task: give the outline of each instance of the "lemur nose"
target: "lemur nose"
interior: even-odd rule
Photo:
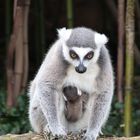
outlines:
[[[79,66],[75,67],[76,72],[81,73],[81,74],[85,72],[86,72],[87,68],[82,64],[79,64]]]

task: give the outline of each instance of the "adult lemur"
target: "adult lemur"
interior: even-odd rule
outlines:
[[[113,72],[109,54],[105,46],[108,40],[104,34],[100,34],[87,28],[79,27],[80,28],[68,29],[63,28],[58,31],[59,37],[57,41],[53,44],[45,58],[35,78],[31,83],[29,95],[30,95],[29,118],[33,129],[37,132],[47,131],[51,131],[53,135],[65,135],[69,132],[76,132],[82,129],[86,129],[85,138],[87,140],[96,140],[101,128],[107,119],[110,109],[114,86]],[[76,109],[76,106],[78,111],[75,113],[74,109]]]

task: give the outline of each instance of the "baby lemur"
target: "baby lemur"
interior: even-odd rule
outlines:
[[[64,86],[63,90],[65,102],[65,111],[64,111],[66,118],[69,122],[75,122],[81,118],[84,113],[83,112],[85,111],[87,100],[88,102],[88,94],[85,92],[81,91],[75,87],[69,86],[65,87]]]

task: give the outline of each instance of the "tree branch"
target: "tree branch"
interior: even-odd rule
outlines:
[[[29,133],[18,135],[13,134],[9,134],[1,136],[0,135],[0,140],[6,140],[10,139],[15,140],[21,140],[19,139],[24,140],[22,139],[27,140],[51,140],[55,138],[56,138],[58,137],[54,137],[52,136],[51,138],[47,139],[43,138],[43,136],[41,136],[41,135],[30,132]],[[140,136],[136,136],[138,137],[132,137],[128,138],[124,137],[112,137],[102,138],[98,138],[98,140],[140,140]],[[73,136],[71,136],[73,135],[69,136],[70,137],[66,139],[68,140],[73,140]],[[57,140],[64,140],[62,138],[58,138]],[[76,140],[80,140],[82,139],[77,139],[76,137]]]

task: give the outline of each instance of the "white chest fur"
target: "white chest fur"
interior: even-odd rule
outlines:
[[[96,91],[96,78],[99,72],[99,67],[96,65],[92,66],[88,69],[87,67],[87,71],[85,73],[81,74],[76,72],[74,67],[73,66],[69,67],[68,72],[67,70],[67,75],[63,82],[63,85],[66,86],[75,86],[81,90],[82,90],[90,94]]]

